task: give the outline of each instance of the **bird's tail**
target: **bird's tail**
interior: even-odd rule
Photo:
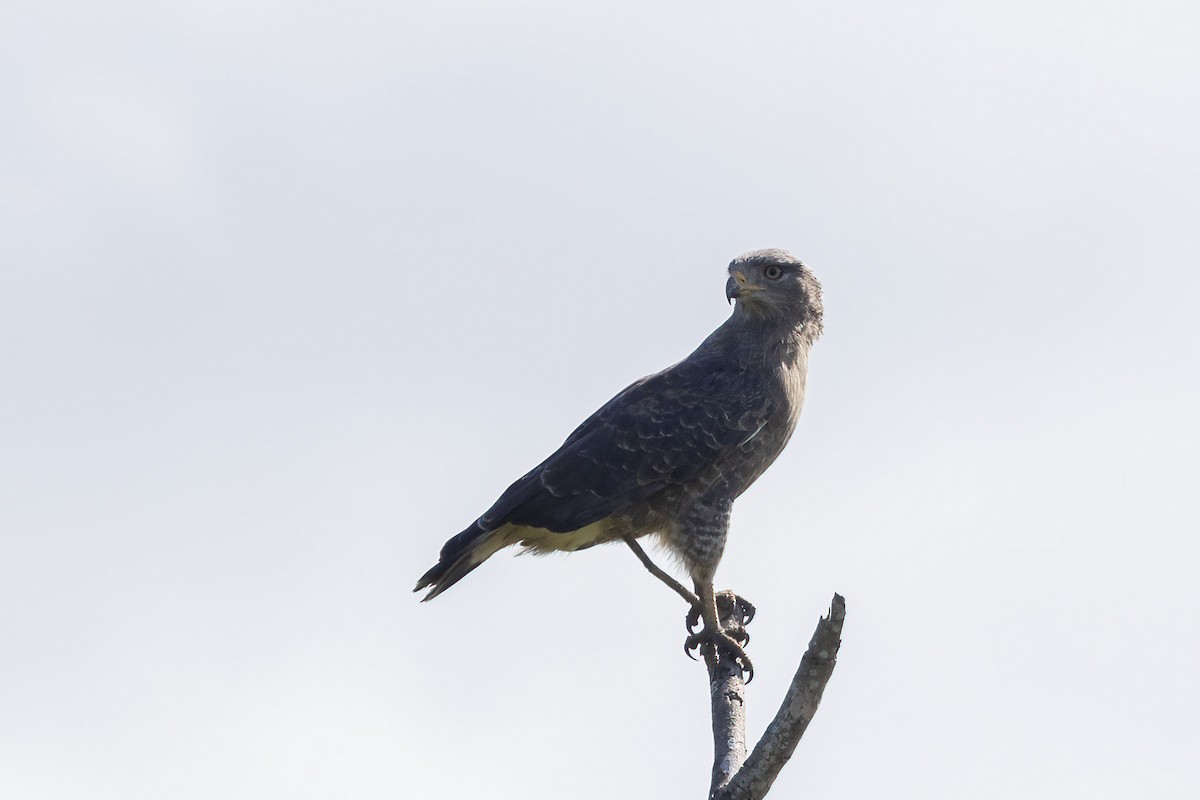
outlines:
[[[495,531],[486,530],[476,521],[464,531],[449,539],[440,551],[439,561],[420,578],[414,590],[419,591],[428,587],[432,587],[422,602],[432,599],[459,581],[500,548],[489,541],[494,537]]]

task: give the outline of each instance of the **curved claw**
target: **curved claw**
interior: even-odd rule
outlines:
[[[729,647],[728,654],[734,656],[734,662],[738,667],[743,676],[744,682],[748,684],[753,681],[754,673],[754,669],[751,661],[744,651],[735,652]]]
[[[725,590],[717,594],[718,603],[722,604],[728,603],[732,613],[731,615],[735,614],[740,620],[741,625],[748,625],[754,618],[756,614],[756,607],[749,601],[733,592],[728,590]]]
[[[737,653],[729,653],[734,656],[735,662],[742,673],[746,684],[752,682],[754,675],[754,669],[751,661],[744,651]]]
[[[696,627],[701,624],[701,613],[698,605],[692,607],[685,619],[685,625],[690,635],[696,633]]]
[[[704,644],[711,646],[722,657],[732,656],[739,669],[745,676],[746,683],[752,681],[754,673],[753,666],[742,645],[748,642],[748,636],[744,630],[733,633],[726,631],[716,631],[706,628],[691,635],[685,640],[684,647],[685,654],[690,658],[696,660],[692,653],[693,648],[697,650]]]

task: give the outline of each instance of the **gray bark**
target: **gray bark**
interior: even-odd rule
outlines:
[[[790,758],[818,707],[825,687],[835,667],[845,615],[845,602],[842,596],[834,594],[829,614],[820,620],[778,712],[747,759],[745,739],[745,684],[734,659],[706,652],[706,661],[709,673],[714,740],[714,759],[710,800],[761,800],[767,793],[780,771]],[[722,624],[726,625],[738,610],[730,603],[721,605]]]
[[[710,789],[710,798],[714,797],[741,769],[747,755],[745,739],[745,683],[742,670],[736,659],[723,653],[714,654],[712,648],[705,648],[705,660],[709,675],[714,747],[714,760]],[[728,629],[743,622],[743,612],[732,594],[722,593],[717,596],[717,606],[722,628]]]

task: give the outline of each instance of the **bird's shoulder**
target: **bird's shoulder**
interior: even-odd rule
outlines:
[[[663,370],[635,381],[603,405],[572,432],[564,443],[564,448],[605,430],[611,433],[626,431],[646,437],[647,444],[701,424],[712,434],[727,429],[733,434],[747,426],[752,428],[771,403],[773,394],[765,373],[745,368],[727,359],[693,356]]]

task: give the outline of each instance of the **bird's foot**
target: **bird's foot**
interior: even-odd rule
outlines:
[[[719,617],[725,626],[724,630],[728,632],[744,646],[749,643],[749,635],[745,628],[754,618],[756,609],[754,605],[731,591],[726,590],[716,594],[715,598]],[[690,634],[694,634],[702,621],[701,609],[698,603],[693,605],[686,619],[686,627]]]
[[[729,590],[715,594],[720,627],[704,624],[699,604],[693,607],[687,618],[686,623],[690,634],[685,641],[684,652],[692,658],[692,652],[706,645],[708,649],[702,652],[711,653],[719,657],[731,657],[746,676],[747,683],[753,678],[753,666],[744,649],[750,639],[746,627],[755,615],[755,606]],[[700,630],[696,630],[697,626],[702,626]]]
[[[705,654],[713,654],[717,659],[732,658],[748,684],[753,678],[754,672],[752,663],[742,646],[748,639],[744,629],[739,627],[736,631],[722,630],[705,627],[685,638],[684,652],[693,659],[692,651],[705,647]]]

